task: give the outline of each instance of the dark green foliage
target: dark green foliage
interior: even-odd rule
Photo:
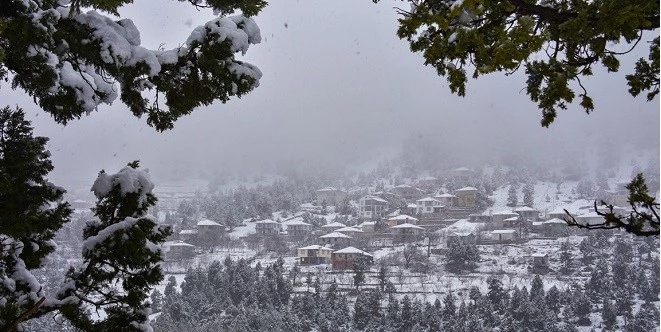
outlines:
[[[517,189],[518,189],[516,185],[513,184],[509,186],[508,192],[507,203],[506,205],[510,207],[515,207],[518,203],[518,198]]]
[[[163,277],[160,265],[162,252],[157,245],[163,242],[172,233],[169,228],[159,226],[156,220],[145,213],[155,204],[156,198],[151,192],[153,185],[143,172],[138,170],[138,161],[129,164],[116,175],[108,175],[102,170],[93,188],[98,199],[96,206],[93,210],[98,221],[87,223],[83,233],[83,268],[73,269],[68,274],[74,285],[58,295],[62,299],[73,296],[94,307],[104,309],[108,316],[105,320],[94,322],[86,316],[84,307],[68,308],[62,313],[77,326],[82,329],[110,330],[129,327],[138,331],[140,325],[147,323],[147,300],[150,289],[161,281]]]
[[[610,299],[604,298],[603,302],[601,315],[605,329],[608,330],[612,330],[616,326],[617,320],[616,314]]]
[[[523,188],[523,203],[524,205],[529,207],[533,207],[534,201],[534,187],[533,183],[526,183],[526,184]]]
[[[54,251],[56,244],[52,241],[58,230],[67,222],[72,211],[68,203],[61,202],[65,190],[48,182],[46,177],[53,167],[49,158],[50,154],[45,149],[48,139],[44,137],[33,137],[30,122],[24,119],[24,112],[20,109],[4,108],[0,109],[0,240],[2,247],[0,258],[0,278],[8,280],[0,285],[0,296],[8,302],[0,304],[0,326],[8,324],[16,319],[22,313],[35,304],[36,300],[19,301],[19,297],[30,295],[31,299],[40,298],[45,295],[39,284],[29,278],[33,270],[42,266],[45,257]],[[14,280],[16,284],[12,288],[9,280]]]
[[[450,241],[446,256],[446,266],[449,271],[458,272],[473,269],[480,260],[480,253],[478,248],[474,241],[466,240],[462,238],[459,238],[455,241]]]
[[[412,1],[415,5],[411,11],[400,10],[398,37],[408,40],[413,52],[422,52],[426,64],[435,68],[438,74],[447,78],[450,90],[460,96],[465,96],[467,78],[500,72],[510,75],[523,67],[526,75],[526,92],[542,112],[542,126],[548,126],[554,121],[558,109],[565,109],[578,97],[582,108],[589,113],[596,107],[581,80],[593,74],[593,67],[600,64],[610,72],[618,72],[620,65],[620,59],[623,54],[611,49],[614,44],[626,44],[625,49],[643,47],[650,37],[642,33],[659,29],[659,2],[649,0],[633,3],[621,0],[611,1],[546,2],[477,0],[459,2],[434,0],[420,2]],[[638,59],[634,73],[627,76],[630,93],[635,96],[649,90],[647,97],[651,101],[659,92],[659,40],[657,36],[650,45],[650,57]]]
[[[133,1],[125,0],[72,0],[69,15],[54,14],[65,7],[57,1],[33,1],[5,0],[0,5],[0,78],[5,80],[12,74],[12,87],[19,87],[32,96],[42,109],[51,115],[59,123],[65,124],[90,112],[99,104],[112,102],[118,94],[102,81],[119,83],[121,90],[118,96],[136,117],[146,116],[148,124],[160,131],[172,128],[175,120],[190,113],[197,107],[211,104],[215,101],[227,102],[231,97],[240,97],[256,87],[261,74],[257,68],[235,59],[235,54],[246,50],[232,48],[232,42],[207,27],[204,36],[184,47],[172,50],[169,54],[177,57],[166,61],[157,59],[163,52],[157,51],[151,56],[143,57],[134,53],[132,59],[121,53],[123,46],[109,47],[106,33],[94,34],[98,26],[86,24],[81,8],[92,8],[118,15],[118,9]],[[190,3],[198,7],[210,7],[224,15],[240,10],[247,16],[256,15],[267,3],[263,0],[238,1],[233,0],[190,1]],[[88,87],[80,87],[60,79],[70,74],[81,80],[94,80]],[[107,23],[133,32],[133,24],[126,20],[112,22],[110,16]],[[252,29],[249,19],[236,20],[238,29]],[[139,42],[128,32],[127,40],[134,45]],[[251,43],[260,42],[249,34]],[[147,97],[144,91],[149,91],[154,97]],[[78,72],[84,72],[89,76],[83,76]]]

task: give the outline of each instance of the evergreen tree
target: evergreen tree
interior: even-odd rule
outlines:
[[[501,280],[497,277],[492,275],[487,278],[488,290],[487,294],[487,298],[498,312],[502,312],[504,305],[507,300],[507,293],[503,288]]]
[[[606,298],[604,298],[602,307],[601,316],[605,329],[610,331],[616,326],[617,320],[616,314],[610,300]]]
[[[61,290],[59,295],[60,299],[76,298],[98,309],[103,308],[108,315],[106,319],[99,321],[93,321],[85,315],[85,308],[80,306],[66,306],[60,311],[80,329],[110,330],[129,327],[137,330],[148,326],[148,314],[146,300],[150,289],[164,278],[160,267],[161,251],[157,246],[171,234],[170,228],[160,227],[155,219],[145,212],[156,203],[156,198],[152,193],[154,186],[147,172],[139,170],[137,160],[124,168],[118,173],[109,175],[102,170],[91,188],[98,199],[94,212],[99,221],[86,224],[83,235],[83,251],[84,267],[77,269],[72,268],[68,274],[72,286]]]
[[[446,263],[449,271],[460,271],[474,268],[480,259],[480,253],[478,248],[474,241],[471,241],[462,239],[458,239],[455,241],[450,242],[446,254]]]
[[[56,249],[53,240],[58,230],[67,222],[72,211],[68,204],[62,202],[64,190],[47,181],[47,175],[53,168],[46,146],[48,139],[44,137],[33,137],[31,124],[24,118],[24,112],[20,109],[5,108],[0,109],[0,241],[2,248],[0,255],[0,279],[4,280],[0,285],[0,326],[10,330],[18,328],[21,322],[19,316],[31,309],[38,309],[46,299],[43,287],[33,274],[34,270],[43,266],[45,258]],[[43,313],[54,310],[57,306],[41,306]]]
[[[526,184],[523,188],[523,201],[524,205],[529,207],[533,207],[534,201],[534,187],[533,183],[526,183]]]
[[[518,198],[517,187],[515,184],[511,184],[508,190],[508,194],[506,206],[513,207],[517,206],[518,202]]]

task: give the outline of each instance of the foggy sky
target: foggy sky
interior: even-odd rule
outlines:
[[[596,144],[644,143],[659,150],[659,101],[645,102],[643,97],[634,99],[626,91],[624,75],[632,71],[633,61],[623,61],[620,73],[607,75],[600,70],[585,84],[595,101],[596,111],[588,117],[577,104],[560,113],[550,129],[540,127],[541,113],[525,94],[525,77],[494,75],[468,81],[466,98],[451,95],[444,77],[437,76],[433,68],[423,66],[422,55],[410,53],[407,42],[396,37],[397,17],[393,6],[408,6],[402,2],[384,1],[376,5],[369,1],[301,1],[275,0],[255,19],[261,29],[262,43],[252,47],[242,59],[258,66],[264,74],[257,89],[243,98],[202,108],[179,120],[172,131],[159,133],[147,126],[144,119],[137,120],[118,99],[112,106],[103,106],[89,116],[63,127],[56,124],[24,94],[11,91],[8,84],[3,84],[0,93],[3,104],[19,105],[28,112],[37,134],[51,137],[49,146],[56,169],[50,177],[55,180],[88,179],[90,183],[100,169],[115,171],[131,160],[138,159],[159,178],[208,174],[219,170],[303,168],[319,166],[340,167],[396,153],[404,142],[443,141],[447,151],[435,151],[453,156],[472,156],[464,159],[480,162],[480,156],[519,153],[544,154],[588,150]],[[140,1],[121,10],[122,14],[132,19],[141,31],[143,46],[173,48],[184,42],[192,29],[213,18],[211,11],[198,11],[177,1]],[[647,56],[645,44],[634,57]]]

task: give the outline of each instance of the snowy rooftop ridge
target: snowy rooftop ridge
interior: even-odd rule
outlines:
[[[332,252],[335,253],[345,253],[343,254],[351,253],[355,253],[369,256],[373,256],[372,255],[366,252],[351,246]]]
[[[197,223],[197,226],[223,226],[222,224],[206,219],[202,220]]]
[[[417,229],[421,230],[425,229],[419,226],[407,223],[403,223],[405,224],[402,224],[390,227],[392,229]]]
[[[332,228],[337,227],[342,228],[347,227],[346,225],[339,222],[335,222],[331,223],[321,226],[323,228]]]
[[[390,220],[411,220],[418,221],[418,219],[411,216],[404,214],[403,214],[387,219]]]
[[[320,236],[319,238],[352,238],[352,237],[341,233],[335,232],[333,232],[328,234]]]
[[[467,186],[468,187],[464,187],[456,190],[455,192],[472,191],[478,191],[478,189],[473,187]]]

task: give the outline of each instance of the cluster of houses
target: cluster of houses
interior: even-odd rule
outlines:
[[[562,208],[546,213],[543,218],[541,212],[528,206],[519,206],[512,209],[485,214],[478,211],[477,202],[479,189],[472,187],[463,187],[450,193],[438,191],[431,195],[424,195],[434,190],[424,190],[404,184],[386,190],[369,194],[358,199],[358,213],[363,223],[351,226],[336,222],[317,227],[305,222],[301,216],[295,216],[281,222],[269,219],[255,222],[255,234],[250,236],[259,240],[267,237],[282,236],[291,241],[300,243],[302,239],[313,243],[296,250],[301,265],[331,264],[334,269],[350,269],[358,259],[363,258],[370,262],[372,255],[358,248],[368,248],[371,240],[385,240],[395,243],[416,242],[424,239],[433,233],[441,233],[448,245],[460,239],[478,240],[484,243],[509,243],[521,241],[524,232],[548,234],[566,229],[566,213]],[[168,242],[170,257],[188,257],[194,250],[194,245],[200,245],[205,239],[225,233],[224,225],[208,220],[202,220],[192,229],[181,230],[177,241]],[[339,188],[328,187],[316,190],[318,206],[335,206],[347,201],[349,194]],[[577,221],[587,224],[601,223],[605,220],[593,210],[576,216]],[[466,180],[472,176],[472,170],[459,168],[452,171],[451,175],[458,180]],[[533,257],[535,264],[544,264],[549,257]],[[471,225],[467,230],[454,228],[455,224]],[[428,179],[422,184],[430,188],[433,179]],[[615,207],[615,212],[625,214],[626,210]]]

